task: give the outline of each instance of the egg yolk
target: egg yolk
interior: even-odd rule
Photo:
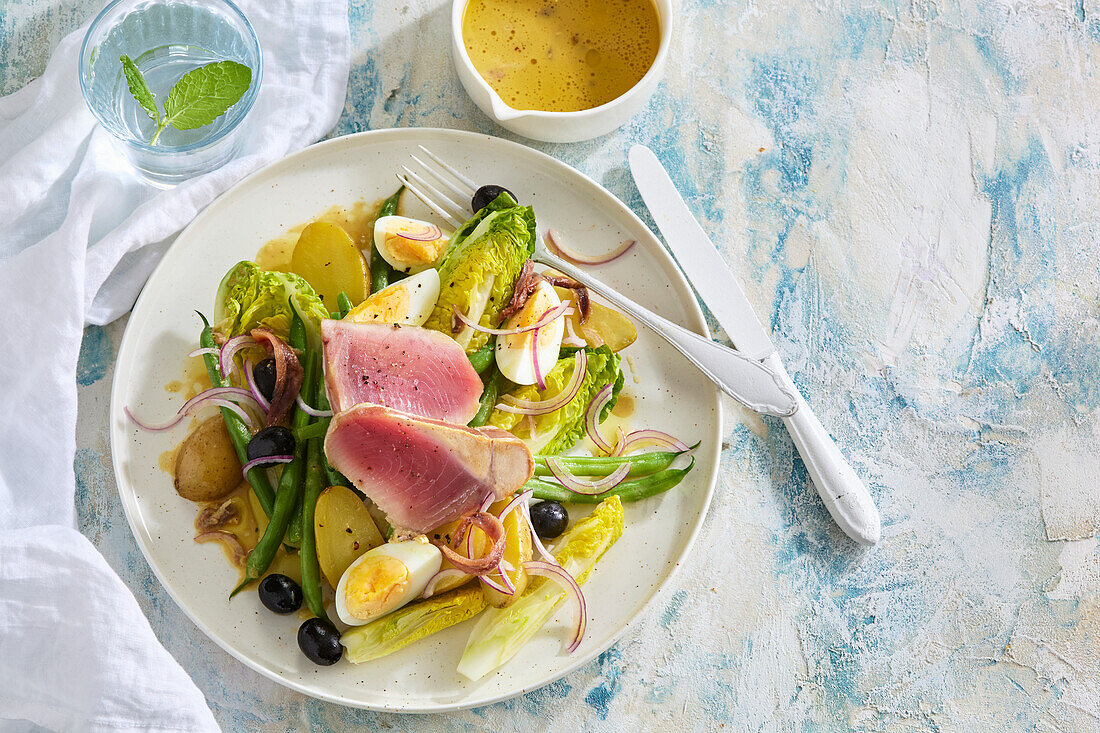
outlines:
[[[433,263],[440,257],[448,242],[447,238],[441,238],[429,241],[422,241],[410,239],[400,236],[399,232],[386,232],[386,245],[393,258],[405,264],[409,268]]]
[[[404,563],[397,559],[387,555],[378,555],[368,558],[351,569],[344,590],[345,608],[350,615],[358,619],[366,620],[386,613],[404,597],[409,590],[411,579],[408,569]]]
[[[371,296],[359,306],[350,311],[347,317],[352,321],[358,323],[376,322],[395,323],[402,321],[408,316],[410,307],[410,296],[408,287],[400,285],[384,289]]]

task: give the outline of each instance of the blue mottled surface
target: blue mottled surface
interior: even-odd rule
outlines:
[[[124,323],[87,330],[79,370],[81,417],[76,464],[81,527],[130,585],[161,639],[194,677],[227,730],[378,727],[398,729],[636,729],[1089,730],[1100,728],[1100,261],[1097,244],[1100,185],[1100,9],[1094,3],[888,2],[851,6],[806,2],[723,2],[684,0],[666,82],[641,115],[610,137],[575,145],[535,145],[595,177],[646,217],[625,167],[625,150],[635,140],[654,147],[757,304],[796,380],[871,486],[884,518],[883,541],[869,552],[847,544],[825,514],[781,426],[734,411],[716,500],[694,551],[676,581],[623,640],[586,668],[525,697],[478,710],[430,718],[362,713],[303,698],[253,674],[205,640],[160,589],[131,538],[112,484],[105,427],[109,379]],[[465,97],[449,64],[446,4],[400,4],[352,2],[353,63],[345,114],[334,134],[393,126],[433,125],[501,134]],[[0,91],[12,91],[40,73],[55,42],[92,12],[94,2],[10,0],[0,7]]]

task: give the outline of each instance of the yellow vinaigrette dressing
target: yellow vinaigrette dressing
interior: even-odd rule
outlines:
[[[660,31],[657,10],[652,0],[469,0],[462,19],[463,44],[475,68],[506,104],[516,109],[567,112],[585,110],[610,102],[632,88],[646,74],[657,55]]]

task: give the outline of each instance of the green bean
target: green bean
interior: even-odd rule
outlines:
[[[302,474],[306,457],[307,443],[297,443],[294,460],[284,466],[275,497],[274,509],[263,535],[248,556],[245,566],[245,578],[229,596],[232,597],[250,583],[262,577],[272,562],[285,535],[302,491]],[[312,384],[317,361],[316,354],[311,352],[307,355],[304,370],[303,392],[307,391],[308,385]],[[296,425],[302,425],[310,418],[303,410],[296,410],[292,419]],[[290,340],[292,344],[296,340],[293,326]],[[304,329],[299,340],[304,343]],[[309,398],[309,394],[304,394],[303,399]],[[300,323],[296,316],[295,323]]]
[[[544,456],[534,455],[536,476],[552,476],[545,460],[550,457],[558,458],[571,473],[580,476],[605,476],[611,474],[621,465],[625,463],[631,467],[627,477],[647,476],[667,468],[683,452],[677,451],[654,451],[623,457]]]
[[[247,463],[247,446],[252,437],[251,432],[238,415],[223,406],[221,412],[230,438],[238,458],[242,466]],[[253,467],[247,473],[246,477],[264,512],[270,517],[274,507],[274,491],[263,467]],[[226,387],[233,385],[221,375],[218,356],[208,353],[203,356],[212,387]],[[213,330],[206,318],[199,313],[204,325],[200,338],[200,347],[205,348],[217,348],[213,336]]]
[[[371,281],[371,294],[383,289],[388,285],[391,274],[391,269],[389,265],[381,256],[376,246],[372,246],[370,263]],[[383,202],[378,213],[378,218],[395,214],[404,188],[403,184],[394,194]]]
[[[642,478],[622,482],[610,490],[597,495],[589,495],[573,492],[558,484],[534,478],[527,481],[525,488],[534,490],[534,497],[541,500],[550,500],[566,503],[598,503],[612,495],[617,495],[624,502],[633,502],[656,495],[675,487],[694,466],[696,458],[692,457],[691,462],[685,469],[667,469]]]
[[[296,441],[303,441],[315,438],[323,438],[327,431],[327,424],[320,422],[316,422],[292,431]]]
[[[321,438],[314,438],[307,441],[309,446],[309,458],[303,494],[301,528],[302,535],[299,551],[301,567],[303,596],[310,611],[320,618],[326,618],[321,594],[320,575],[317,553],[314,521],[316,504],[320,493],[324,487],[327,471],[332,469],[328,465]],[[330,406],[325,387],[323,369],[321,373],[313,376],[315,395],[314,399],[319,410],[328,410]],[[326,417],[317,421],[327,429],[330,419]],[[330,478],[329,484],[335,483]]]
[[[339,318],[342,319],[347,316],[348,312],[352,310],[353,305],[349,297],[346,292],[342,291],[337,295],[337,302],[339,309]]]
[[[344,475],[331,466],[322,450],[323,467],[327,482],[329,486],[339,485],[351,488],[352,484]],[[322,374],[318,390],[317,403],[318,401],[318,409],[325,410],[330,409]],[[326,433],[331,419],[327,418],[319,421],[318,425],[324,425]]]
[[[306,472],[303,489],[301,540],[299,551],[303,596],[307,606],[314,615],[327,620],[322,597],[319,566],[317,554],[314,520],[316,504],[323,487],[324,480],[322,466],[322,456],[323,448],[317,439],[307,441],[307,453]]]
[[[479,427],[485,425],[497,401],[502,383],[504,378],[496,367],[482,375],[484,387],[480,402],[480,406],[478,411],[468,424],[472,427]]]
[[[494,346],[491,342],[486,344],[476,351],[468,355],[469,361],[478,374],[482,374],[494,363]]]
[[[285,543],[293,547],[300,547],[302,538],[302,519],[304,511],[302,497],[302,492],[299,492],[298,499],[295,504],[293,513],[290,520],[285,537]]]

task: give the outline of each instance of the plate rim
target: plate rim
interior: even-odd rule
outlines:
[[[137,510],[122,489],[122,469],[120,453],[116,448],[116,439],[124,436],[114,418],[119,410],[122,372],[117,366],[131,346],[133,321],[129,320],[124,330],[116,357],[109,404],[109,437],[115,485],[131,535],[160,585],[184,615],[210,640],[235,659],[273,682],[312,698],[358,709],[403,714],[424,714],[454,712],[487,706],[533,692],[560,679],[586,665],[619,641],[643,613],[647,612],[669,586],[692,551],[710,508],[719,474],[725,415],[720,394],[713,384],[711,393],[715,419],[715,436],[719,445],[709,466],[702,508],[689,528],[682,552],[672,560],[672,566],[665,577],[658,581],[648,599],[601,645],[573,660],[535,685],[474,699],[418,706],[377,704],[328,693],[284,676],[251,659],[224,640],[191,612],[152,560],[133,517]],[[666,260],[676,282],[689,296],[685,303],[690,328],[700,331],[710,339],[712,335],[692,286],[667,248],[630,206],[596,180],[562,160],[518,142],[487,134],[439,127],[411,127],[368,130],[319,141],[261,167],[246,176],[212,200],[181,230],[150,274],[150,280],[161,270],[168,255],[189,232],[208,218],[215,204],[245,188],[277,166],[307,163],[309,159],[330,148],[359,145],[365,140],[396,138],[439,135],[456,136],[459,142],[473,140],[533,155],[568,175],[575,176],[606,194],[637,227],[648,234],[651,240],[646,246],[657,258]],[[128,313],[132,315],[150,295],[144,287]]]

